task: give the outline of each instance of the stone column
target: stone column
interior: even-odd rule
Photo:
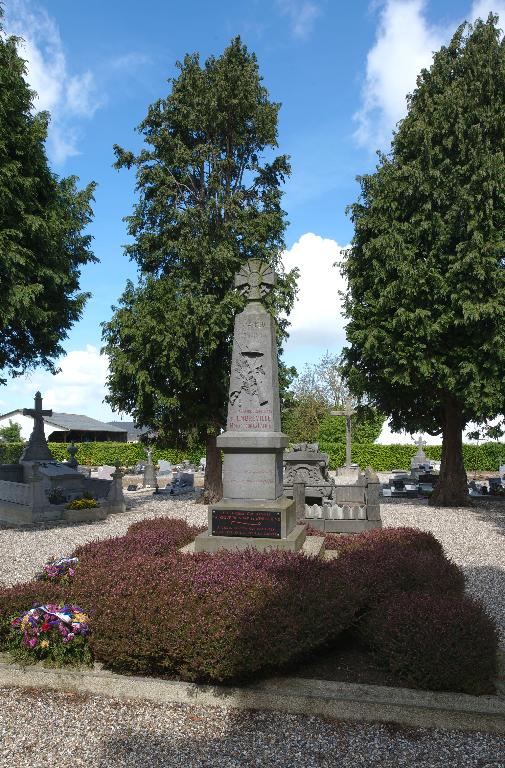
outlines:
[[[143,481],[143,487],[152,488],[156,488],[158,487],[155,467],[152,461],[152,450],[150,447],[147,451],[147,460],[144,468]]]
[[[107,509],[108,513],[113,514],[126,511],[126,506],[123,491],[123,483],[122,485],[123,473],[117,461],[115,465],[115,470],[112,474],[112,482],[107,499]]]
[[[305,499],[306,495],[305,492],[306,488],[305,483],[299,482],[293,482],[293,498],[295,502],[296,515],[297,521],[302,521],[305,517]]]

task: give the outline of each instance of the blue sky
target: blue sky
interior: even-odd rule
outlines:
[[[108,360],[100,356],[100,322],[108,319],[127,279],[135,277],[136,269],[121,252],[127,237],[122,217],[130,213],[135,197],[133,172],[113,170],[113,143],[137,149],[140,139],[133,129],[144,117],[149,104],[168,93],[167,79],[177,74],[174,63],[188,52],[198,51],[203,59],[220,53],[237,33],[255,54],[271,98],[282,103],[279,125],[279,151],[291,155],[293,173],[285,188],[284,205],[290,223],[286,235],[285,265],[301,268],[299,300],[292,314],[292,333],[285,352],[285,361],[300,368],[316,360],[327,350],[339,352],[346,338],[336,293],[345,287],[333,264],[353,234],[344,208],[358,197],[357,175],[374,169],[377,149],[387,149],[395,123],[405,114],[405,95],[414,88],[417,73],[431,62],[431,54],[447,41],[461,21],[496,12],[505,20],[505,1],[391,0],[380,2],[325,0],[194,0],[189,3],[155,0],[148,2],[62,2],[58,0],[11,0],[6,3],[6,31],[25,38],[20,53],[28,62],[28,81],[39,94],[37,108],[50,110],[52,118],[47,148],[52,169],[60,175],[76,174],[84,185],[93,179],[98,185],[91,229],[94,251],[101,263],[84,268],[81,286],[92,294],[81,321],[70,330],[57,377],[38,370],[0,389],[0,413],[30,404],[35,388],[42,391],[47,406],[59,411],[81,412],[100,419],[114,417],[103,403]]]

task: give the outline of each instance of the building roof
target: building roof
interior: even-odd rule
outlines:
[[[67,431],[89,431],[112,432],[123,433],[127,432],[127,428],[118,428],[108,423],[102,422],[84,415],[78,414],[57,413],[53,411],[52,417],[44,417],[46,423],[58,426]]]
[[[106,423],[81,414],[73,414],[53,412],[51,417],[44,417],[44,422],[49,425],[58,428],[62,431],[84,431],[93,432],[124,433],[129,431],[125,426],[121,427]],[[9,417],[18,414],[22,415],[23,409],[19,409],[0,415],[0,418]]]
[[[135,426],[135,423],[132,421],[112,421],[107,423],[112,427],[117,427],[123,431],[127,431],[127,437],[128,441],[132,441],[139,440],[141,436],[149,433],[149,429],[146,427],[140,428]]]

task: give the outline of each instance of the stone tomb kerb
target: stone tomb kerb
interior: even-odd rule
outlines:
[[[235,319],[228,407],[227,430],[217,438],[217,445],[223,450],[223,499],[210,506],[208,531],[198,536],[195,542],[195,551],[215,551],[219,549],[272,548],[296,551],[302,547],[305,537],[305,526],[296,525],[295,502],[283,495],[283,453],[289,438],[281,432],[277,355],[276,326],[274,319],[260,301],[275,285],[275,275],[270,266],[256,259],[250,259],[235,277],[235,285],[247,298],[246,307]]]

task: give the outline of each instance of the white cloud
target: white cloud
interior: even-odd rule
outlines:
[[[316,19],[320,16],[321,12],[320,8],[316,3],[309,0],[277,0],[277,3],[283,15],[289,18],[291,27],[291,31],[294,37],[300,39],[304,39],[308,37],[311,32]]]
[[[338,292],[345,289],[346,285],[338,267],[333,264],[340,260],[342,249],[335,240],[324,238],[312,233],[306,233],[288,250],[284,252],[282,260],[286,271],[296,267],[301,271],[298,283],[298,297],[290,316],[289,339],[286,345],[286,352],[292,352],[295,347],[310,346],[319,349],[322,355],[326,348],[344,344],[345,339],[344,320],[341,315],[341,304]]]
[[[469,20],[473,22],[476,18],[480,18],[484,21],[486,21],[488,16],[491,12],[498,16],[499,16],[499,25],[503,30],[505,27],[505,4],[502,0],[498,0],[495,2],[491,2],[488,0],[477,0],[473,3],[470,14]]]
[[[63,163],[68,157],[79,153],[78,148],[79,131],[74,122],[84,117],[91,117],[100,105],[93,75],[89,70],[78,74],[70,74],[62,41],[56,23],[43,8],[30,4],[25,0],[11,0],[6,13],[5,30],[8,35],[15,35],[23,39],[19,46],[19,54],[27,61],[27,82],[38,93],[33,105],[37,111],[48,110],[51,114],[51,121],[48,134],[48,154],[55,163]]]
[[[384,148],[390,139],[391,131],[406,112],[406,95],[414,89],[417,76],[422,68],[431,66],[432,55],[442,44],[444,37],[440,30],[429,25],[424,15],[425,0],[389,0],[381,11],[376,42],[367,55],[366,78],[362,96],[363,106],[355,116],[358,126],[355,136],[359,144],[375,150],[379,147]]]
[[[426,17],[426,0],[387,0],[381,11],[375,44],[368,53],[365,82],[362,94],[362,107],[354,116],[358,126],[354,136],[359,144],[373,150],[387,148],[394,128],[406,113],[406,96],[416,88],[416,79],[422,68],[430,68],[434,52],[447,43],[459,24],[466,20],[472,22],[479,17],[486,20],[491,11],[499,16],[501,24],[505,26],[505,1],[476,0],[465,17],[458,18],[443,26],[430,23]]]
[[[102,402],[107,392],[106,379],[108,372],[108,358],[100,354],[98,348],[88,344],[84,350],[75,350],[68,353],[59,364],[60,372],[55,375],[40,370],[11,381],[7,386],[5,393],[10,395],[9,399],[12,404],[11,408],[29,407],[34,394],[38,390],[42,392],[44,406],[58,412],[78,413],[102,420],[113,420],[113,415],[109,407]]]

